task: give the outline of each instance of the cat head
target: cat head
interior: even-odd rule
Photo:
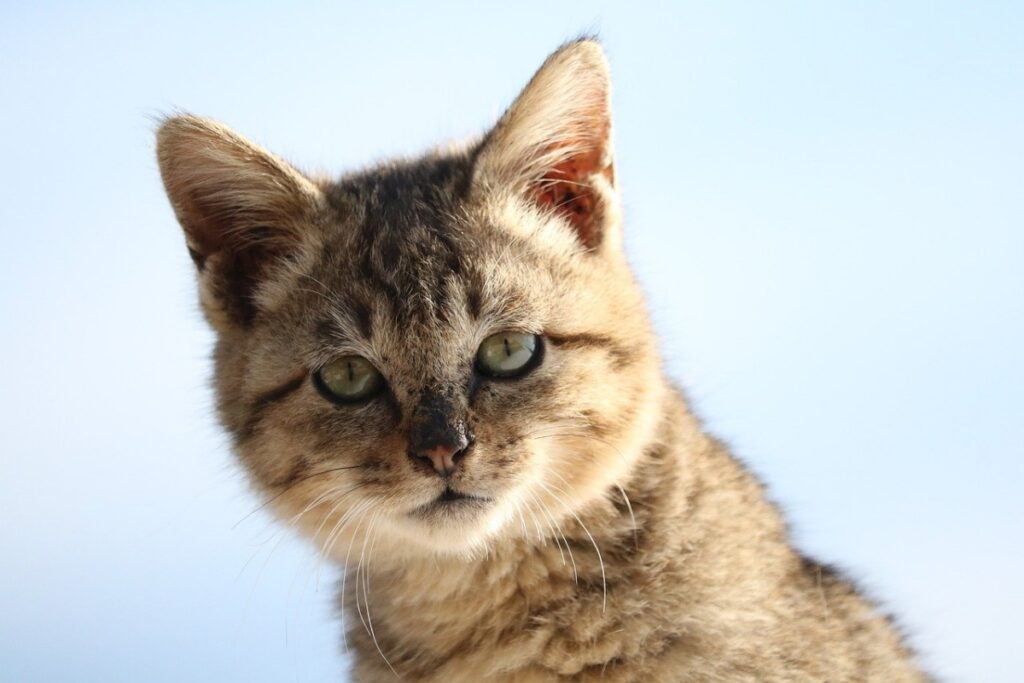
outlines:
[[[197,269],[202,309],[216,331],[215,374],[220,416],[254,485],[285,520],[291,520],[324,547],[342,555],[357,535],[373,532],[376,545],[401,553],[466,553],[497,538],[527,535],[607,494],[628,468],[649,432],[660,385],[658,362],[642,298],[622,254],[620,209],[612,157],[609,73],[603,52],[595,42],[581,39],[552,54],[493,129],[480,140],[460,149],[382,165],[331,181],[314,179],[215,122],[191,116],[171,117],[159,129],[157,153],[162,177]]]

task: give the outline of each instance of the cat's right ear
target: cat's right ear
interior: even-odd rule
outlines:
[[[157,157],[165,189],[186,237],[189,252],[199,272],[202,304],[214,327],[249,325],[259,310],[259,289],[278,267],[296,255],[301,248],[323,198],[318,187],[284,161],[212,120],[191,116],[177,116],[164,121],[157,133]]]
[[[600,43],[584,38],[566,44],[548,58],[482,143],[474,167],[474,184],[493,196],[509,190],[543,213],[558,219],[570,229],[583,247],[594,252],[618,248],[620,212],[615,183],[611,133],[612,123],[609,67]]]

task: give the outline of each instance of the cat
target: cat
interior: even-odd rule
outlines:
[[[157,157],[163,181],[197,270],[201,307],[217,336],[214,360],[219,416],[253,485],[274,511],[345,568],[339,599],[357,681],[869,681],[927,681],[898,630],[843,577],[792,549],[783,520],[758,483],[700,423],[664,372],[644,300],[625,259],[612,151],[609,66],[598,41],[585,37],[566,44],[550,56],[492,130],[473,143],[352,173],[335,180],[311,177],[214,121],[188,115],[167,118],[157,132]]]

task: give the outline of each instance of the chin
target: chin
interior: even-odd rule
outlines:
[[[477,557],[484,553],[491,542],[511,528],[516,508],[513,496],[508,494],[494,497],[470,496],[456,496],[442,494],[432,500],[389,518],[386,525],[400,552],[405,555],[442,555],[463,556],[468,558]]]

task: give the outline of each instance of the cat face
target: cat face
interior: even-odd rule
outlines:
[[[494,129],[482,141],[461,150],[383,166],[332,181],[312,181],[268,153],[213,122],[192,117],[169,119],[159,131],[158,154],[165,183],[197,265],[204,311],[217,332],[216,375],[220,415],[253,482],[281,514],[343,560],[358,540],[389,548],[392,556],[428,552],[469,552],[497,538],[537,535],[607,492],[651,429],[646,408],[658,400],[657,362],[641,296],[621,255],[619,212],[612,169],[607,68],[599,47],[583,40],[554,53]]]

